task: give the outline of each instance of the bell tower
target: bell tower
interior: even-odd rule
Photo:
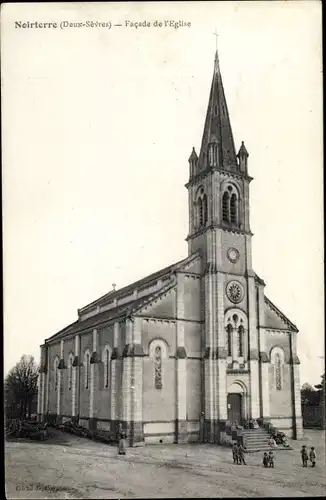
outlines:
[[[212,262],[220,260],[217,255],[211,256],[209,248],[212,231],[217,230],[240,236],[251,236],[249,221],[249,184],[252,179],[248,174],[248,152],[243,141],[237,155],[236,154],[233,137],[220,69],[218,54],[216,51],[214,66],[214,70],[199,158],[194,147],[189,158],[189,181],[186,185],[188,192],[189,214],[189,232],[187,236],[189,255],[200,249],[205,260]]]
[[[258,367],[257,354],[256,292],[251,257],[251,241],[252,235],[249,222],[249,185],[252,179],[248,174],[248,152],[243,141],[237,154],[236,152],[222,80],[218,55],[216,50],[213,76],[199,157],[194,147],[189,158],[189,180],[187,184],[189,205],[189,230],[187,238],[189,255],[199,251],[202,257],[202,263],[205,319],[204,336],[205,351],[204,356],[204,367],[205,416],[207,439],[211,442],[218,442],[225,422],[228,417],[227,401],[228,387],[228,374],[233,371],[238,373],[242,371],[252,378],[249,385],[253,388],[253,399],[250,405],[250,414],[256,418],[259,411]],[[241,357],[238,350],[228,345],[228,331],[232,326],[234,330],[233,339],[242,336]],[[228,324],[229,311],[232,311],[233,318],[241,317],[243,322],[241,333],[238,325]],[[229,356],[230,352],[237,354],[233,357]]]

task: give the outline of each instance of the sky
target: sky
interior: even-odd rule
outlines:
[[[323,228],[321,3],[316,1],[274,2],[209,2],[122,4],[101,3],[65,4],[2,4],[2,61],[4,301],[4,369],[6,373],[24,354],[31,354],[39,361],[39,345],[58,330],[77,319],[77,309],[111,290],[113,282],[120,288],[187,256],[188,207],[187,202],[188,158],[194,145],[199,153],[214,63],[215,39],[213,33],[217,28],[220,65],[236,147],[244,140],[249,153],[249,173],[254,178],[250,187],[250,211],[254,269],[266,282],[265,294],[299,327],[298,348],[301,365],[301,382],[317,384],[324,369],[324,337]],[[61,21],[80,23],[100,21],[112,25],[111,29],[103,27],[60,28]],[[16,28],[14,22],[58,22],[59,28]],[[146,27],[125,26],[126,21],[152,23]],[[171,27],[169,21],[183,21],[191,26]],[[154,26],[155,21],[162,22],[163,26]]]

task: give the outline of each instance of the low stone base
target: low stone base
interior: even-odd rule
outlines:
[[[96,431],[97,429],[97,419],[95,418],[90,418],[88,422],[88,427],[90,431]]]
[[[118,438],[119,424],[120,422],[116,420],[111,420],[110,423],[110,432],[116,439]]]
[[[226,420],[204,420],[204,442],[215,444],[220,444],[223,442],[223,438],[226,432]]]
[[[304,436],[303,424],[302,419],[301,417],[294,419],[293,426],[293,439],[296,440],[302,440]]]
[[[137,446],[142,446],[144,445],[144,441],[143,422],[133,421],[126,422],[124,421],[120,421],[122,422],[117,422],[118,426],[117,432],[118,432],[120,423],[121,423],[122,427],[125,431],[127,435],[127,441],[128,445],[132,447]]]
[[[179,444],[188,442],[187,422],[186,420],[176,420],[175,423],[176,427],[175,436],[175,442]]]

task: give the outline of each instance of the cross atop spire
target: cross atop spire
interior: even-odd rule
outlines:
[[[216,31],[212,34],[216,37],[216,53],[218,49],[218,36],[219,36],[217,32],[217,29],[214,30]]]
[[[214,66],[214,70],[209,99],[200,152],[198,162],[198,169],[201,170],[211,166],[215,166],[219,168],[231,170],[238,170],[238,166],[233,137],[225,95],[222,80],[218,57],[218,52],[216,51]],[[215,31],[216,41],[218,36]],[[215,153],[212,152],[214,149]]]
[[[218,36],[217,29],[214,30],[216,31],[212,34],[216,37],[216,44],[215,57],[215,61],[214,70],[215,72],[219,71],[219,67],[218,50]]]

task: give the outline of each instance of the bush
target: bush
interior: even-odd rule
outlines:
[[[44,420],[48,425],[52,427],[56,427],[57,423],[57,414],[55,414],[49,413],[44,416]]]

